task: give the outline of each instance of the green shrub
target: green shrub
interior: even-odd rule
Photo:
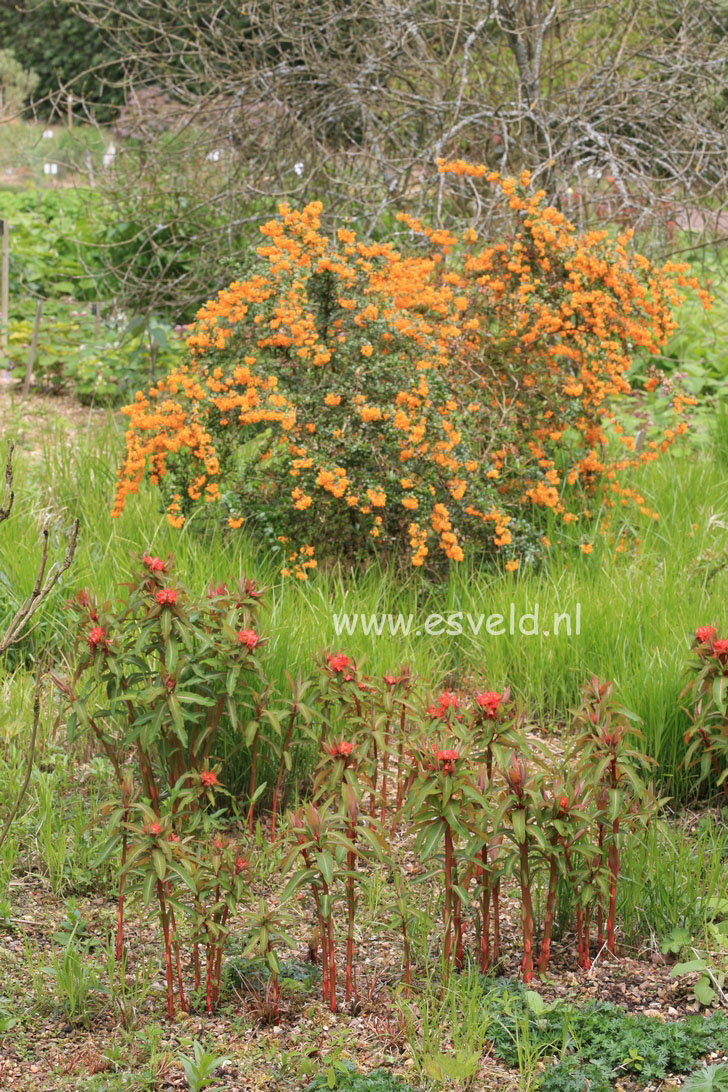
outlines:
[[[36,73],[31,70],[25,69],[15,55],[13,49],[1,49],[0,54],[0,121],[17,115],[28,98],[38,85],[39,79]]]

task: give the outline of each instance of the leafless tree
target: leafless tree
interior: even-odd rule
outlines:
[[[48,568],[49,528],[44,527],[42,553],[34,587],[29,597],[23,602],[0,638],[0,655],[19,641],[28,622],[51,592],[64,572],[70,567],[76,548],[79,522],[76,518],[71,529],[65,555],[62,561]],[[17,797],[0,832],[0,847],[6,839],[13,821],[20,807],[29,783],[34,759],[40,712],[40,697],[42,674],[40,659],[36,671],[32,727],[28,750],[25,775]],[[3,500],[0,506],[0,524],[8,519],[12,511],[15,497],[13,486],[13,444],[8,451],[5,473],[5,480]]]
[[[713,0],[252,0],[244,6],[236,0],[75,0],[78,12],[101,27],[123,62],[127,84],[137,103],[144,87],[164,96],[166,135],[126,144],[102,184],[115,201],[137,200],[138,255],[155,253],[181,298],[192,291],[194,278],[178,262],[184,248],[198,245],[202,264],[234,265],[249,225],[277,200],[323,199],[332,224],[354,216],[372,233],[393,228],[390,210],[403,208],[432,222],[487,224],[494,210],[480,188],[436,171],[438,157],[475,159],[506,173],[528,168],[537,182],[579,222],[620,219],[664,240],[677,225],[726,235],[724,204],[728,171],[728,20],[724,6]],[[163,202],[165,231],[159,244],[141,212],[153,213],[163,180],[177,179],[177,210]],[[144,284],[137,264],[126,262],[127,289]]]

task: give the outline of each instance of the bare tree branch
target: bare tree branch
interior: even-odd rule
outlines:
[[[34,692],[33,713],[33,722],[27,757],[25,776],[14,804],[7,817],[0,836],[0,849],[9,833],[12,824],[22,803],[30,781],[34,760],[40,714],[40,697],[42,673],[41,660],[37,666]]]
[[[21,605],[0,639],[0,654],[4,653],[10,646],[18,642],[26,625],[53,589],[61,576],[71,565],[76,550],[79,522],[77,518],[73,523],[68,539],[65,556],[60,563],[54,563],[47,573],[50,528],[46,526],[43,531],[43,543],[41,559],[33,589],[27,600]],[[12,490],[13,472],[12,461],[13,449],[12,444],[9,450],[6,472],[5,498],[0,514],[7,512],[2,518],[6,518],[12,506],[13,495]]]
[[[8,518],[11,512],[14,503],[13,480],[13,467],[12,460],[14,449],[12,442],[9,446],[5,472],[5,484],[3,501],[0,507],[0,523]]]

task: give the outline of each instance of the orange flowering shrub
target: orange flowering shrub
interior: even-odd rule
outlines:
[[[673,314],[685,286],[700,290],[674,262],[658,268],[631,249],[629,232],[612,239],[605,230],[579,234],[560,212],[546,205],[543,192],[529,193],[529,178],[503,179],[480,166],[440,163],[440,171],[481,178],[499,187],[514,219],[513,237],[484,245],[471,229],[460,237],[401,216],[421,244],[407,255],[385,242],[365,242],[345,228],[329,239],[321,230],[321,205],[313,202],[300,212],[282,204],[279,217],[261,227],[260,266],[250,279],[232,284],[199,311],[187,366],[169,374],[128,406],[127,454],[119,475],[115,514],[147,473],[164,495],[170,522],[179,527],[199,508],[261,537],[284,557],[283,571],[304,579],[324,554],[355,559],[376,552],[408,558],[415,567],[463,559],[466,548],[501,555],[510,572],[543,549],[543,531],[554,516],[567,523],[589,518],[594,501],[645,504],[619,475],[658,456],[685,428],[685,398],[674,397],[675,427],[649,439],[640,453],[615,419],[613,403],[631,390],[626,375],[636,352],[656,353],[676,327]]]

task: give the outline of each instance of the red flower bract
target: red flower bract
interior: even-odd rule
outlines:
[[[484,691],[476,695],[476,701],[478,706],[485,711],[486,716],[495,719],[500,705],[503,699],[503,694],[493,691]]]
[[[148,554],[143,556],[143,563],[150,572],[166,572],[166,564],[160,557],[153,557]]]
[[[157,836],[161,835],[163,831],[162,825],[158,822],[154,822],[149,826],[148,831],[151,835]]]
[[[200,776],[202,784],[206,787],[211,787],[219,784],[218,778],[214,771],[207,770],[201,772]]]
[[[458,751],[454,749],[447,749],[441,750],[433,745],[433,752],[436,762],[441,764],[443,773],[452,774],[455,769],[455,764],[460,757]]]
[[[338,653],[334,655],[327,653],[326,658],[327,663],[334,672],[340,673],[351,664],[351,659],[343,653]]]
[[[456,709],[459,703],[457,695],[453,692],[444,691],[437,700],[437,705],[431,704],[427,711],[429,716],[444,717],[449,708]]]
[[[722,663],[728,662],[728,639],[723,639],[715,640],[713,643],[713,655]]]
[[[248,864],[247,860],[243,857],[238,857],[235,861],[235,871],[237,875],[248,868]]]
[[[261,639],[259,635],[256,634],[254,630],[248,629],[244,629],[238,632],[238,642],[245,645],[250,649],[255,648]]]
[[[156,593],[155,598],[158,605],[163,606],[170,606],[176,603],[178,596],[177,590],[171,589],[161,589]]]
[[[708,625],[698,627],[695,634],[697,641],[701,644],[709,644],[712,638],[714,638],[717,634],[715,627]]]
[[[90,632],[87,639],[89,647],[93,650],[101,644],[108,645],[108,640],[106,639],[105,632],[101,626],[95,626]]]
[[[348,757],[354,751],[354,744],[348,741],[340,740],[342,741],[334,741],[330,748],[330,753],[332,757]]]

